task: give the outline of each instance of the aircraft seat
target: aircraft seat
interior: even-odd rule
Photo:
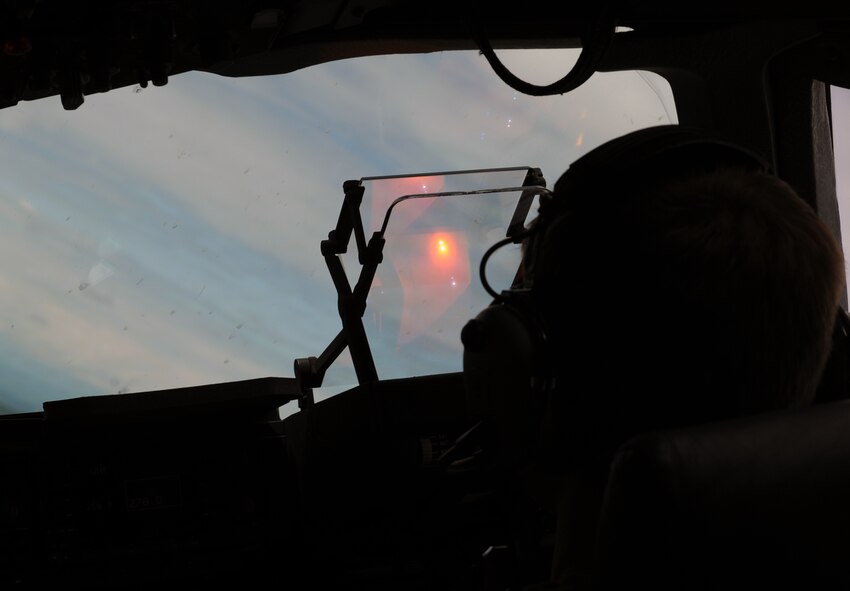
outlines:
[[[643,433],[620,447],[611,468],[597,535],[596,587],[600,589],[735,589],[780,588],[815,589],[850,588],[850,401],[834,401],[796,410],[787,410],[682,429]]]

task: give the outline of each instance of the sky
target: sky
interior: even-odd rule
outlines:
[[[832,88],[833,131],[834,135],[834,148],[836,167],[836,176],[839,210],[841,221],[841,231],[842,239],[845,243],[845,258],[850,259],[850,89]]]
[[[318,246],[338,220],[343,181],[373,176],[514,166],[540,166],[551,185],[573,159],[609,139],[640,127],[675,122],[675,108],[668,88],[661,78],[637,73],[597,74],[583,87],[564,96],[530,97],[516,93],[499,80],[476,51],[373,57],[326,64],[282,76],[234,79],[196,72],[173,77],[165,87],[131,87],[89,97],[77,111],[63,111],[58,96],[0,111],[0,389],[0,413],[39,410],[44,401],[81,396],[145,391],[270,376],[291,376],[293,359],[320,354],[340,329],[334,288]],[[558,79],[573,65],[575,51],[504,52],[503,60],[516,72],[538,85]],[[445,372],[461,369],[459,337],[442,334],[435,361]],[[465,310],[487,305],[475,262],[465,284]],[[325,384],[340,386],[355,381],[344,355],[329,372]],[[850,99],[837,95],[836,108],[850,113]]]

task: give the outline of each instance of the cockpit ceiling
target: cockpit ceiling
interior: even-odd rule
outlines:
[[[689,3],[651,2],[580,3],[527,0],[521,3],[497,3],[469,0],[416,2],[408,0],[294,0],[279,2],[224,0],[4,0],[0,6],[0,109],[21,102],[59,94],[66,110],[78,107],[87,95],[135,84],[166,85],[169,76],[191,70],[202,70],[229,76],[265,75],[289,72],[323,62],[365,55],[426,52],[477,47],[475,39],[484,36],[496,47],[575,47],[600,27],[618,26],[655,37],[756,23],[755,18],[743,18],[733,2],[713,2],[710,14],[692,15]],[[832,3],[806,2],[806,10],[817,18],[787,19],[784,26],[816,32],[849,30],[850,19],[823,18],[836,10]],[[845,47],[830,54],[845,60],[850,52]],[[752,14],[769,15],[773,5],[765,8]]]

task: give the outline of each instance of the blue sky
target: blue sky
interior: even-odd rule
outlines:
[[[583,88],[564,96],[536,98],[518,94],[498,80],[481,57],[472,52],[370,58],[327,64],[278,77],[234,79],[196,73],[173,77],[166,87],[128,88],[89,97],[78,111],[63,111],[57,96],[0,111],[0,374],[0,412],[38,410],[47,399],[150,390],[277,375],[291,375],[293,358],[319,354],[339,330],[335,294],[318,246],[334,226],[341,202],[343,181],[368,176],[522,165],[541,166],[550,183],[579,155],[610,138],[633,129],[669,122],[675,111],[663,82],[633,73],[597,75]],[[507,52],[507,64],[539,84],[559,78],[571,66],[572,52]],[[351,381],[343,358],[328,383]],[[470,288],[487,300],[475,277]]]

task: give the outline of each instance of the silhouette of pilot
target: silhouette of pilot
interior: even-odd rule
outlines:
[[[464,328],[464,370],[470,407],[493,425],[502,461],[520,472],[534,497],[557,516],[558,530],[549,589],[585,589],[589,585],[595,530],[609,464],[618,446],[640,432],[811,404],[830,350],[832,330],[844,284],[844,262],[840,246],[813,210],[754,153],[703,132],[674,125],[637,131],[606,143],[574,162],[556,183],[551,198],[544,199],[525,236],[523,285],[503,293]]]

